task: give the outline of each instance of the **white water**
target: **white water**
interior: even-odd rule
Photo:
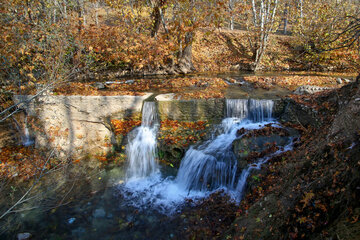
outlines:
[[[142,125],[132,131],[129,135],[129,142],[126,148],[128,159],[129,164],[127,172],[127,179],[141,179],[146,177],[159,171],[159,167],[156,158],[156,136],[158,129],[158,124],[157,120],[156,107],[154,102],[144,102],[142,114]]]
[[[237,136],[237,131],[242,128],[249,130],[262,128],[269,123],[275,123],[272,119],[272,115],[273,101],[269,100],[227,100],[227,117],[220,126],[222,134],[216,137],[199,145],[190,147],[182,161],[176,177],[162,177],[155,159],[156,139],[156,128],[149,128],[145,131],[145,126],[141,126],[134,139],[129,145],[128,152],[130,164],[129,171],[131,177],[124,186],[119,187],[125,198],[125,203],[141,208],[154,208],[163,213],[171,214],[178,210],[187,198],[195,199],[202,198],[219,189],[224,189],[235,201],[240,202],[246,183],[247,178],[253,169],[258,169],[272,157],[290,149],[290,145],[264,158],[260,159],[255,163],[242,170],[241,174],[237,173],[237,161],[232,149],[232,144],[234,140],[242,136]],[[155,122],[154,117],[145,117],[147,113],[143,114],[143,119],[151,119],[145,121],[147,124]],[[146,111],[145,104],[143,111]]]
[[[24,127],[23,134],[21,134],[21,141],[22,145],[26,147],[30,146],[34,144],[34,139],[30,137],[28,126],[27,128],[28,123],[27,122],[28,117],[26,114],[24,121]],[[20,132],[21,133],[22,131],[18,129]],[[17,124],[16,126],[18,126]]]

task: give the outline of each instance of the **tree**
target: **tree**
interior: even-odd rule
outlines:
[[[293,31],[297,41],[297,48],[302,48],[300,52],[301,62],[311,68],[321,68],[321,65],[326,64],[330,64],[338,58],[347,58],[354,54],[353,50],[349,49],[350,52],[336,51],[340,45],[347,45],[349,48],[356,40],[356,34],[354,31],[352,36],[351,31],[356,29],[356,25],[351,24],[357,19],[349,16],[357,16],[358,6],[352,1],[323,0],[311,1],[303,0],[303,10],[299,13],[297,21],[294,22],[293,27]],[[341,66],[337,63],[337,67],[341,68]],[[330,49],[335,51],[329,51]]]
[[[253,61],[252,70],[257,71],[260,69],[261,61],[266,51],[268,43],[270,33],[275,32],[277,25],[276,16],[278,5],[278,0],[252,0],[246,2],[244,6],[246,12],[243,17],[250,19],[245,22],[248,32],[248,39],[253,55],[252,54]]]

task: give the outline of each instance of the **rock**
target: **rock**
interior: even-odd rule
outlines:
[[[342,84],[343,82],[341,78],[337,78],[336,81],[338,84]]]
[[[332,125],[329,132],[328,139],[332,142],[340,141],[338,139],[347,139],[350,141],[358,141],[358,135],[360,127],[360,87],[358,87],[357,91],[352,100],[347,103],[344,107],[342,107],[336,115]],[[354,86],[347,85],[347,94]]]
[[[264,151],[270,147],[273,142],[276,146],[281,147],[279,146],[284,147],[289,141],[289,137],[285,136],[272,135],[268,136],[262,136],[246,138],[242,138],[238,139],[233,142],[233,150],[238,160],[238,164],[240,169],[243,169],[248,165],[247,158],[251,156],[254,152],[259,153],[263,152]]]
[[[304,85],[299,87],[294,91],[294,94],[312,94],[323,91],[333,89],[328,87],[323,87],[307,85]]]
[[[285,106],[284,111],[277,117],[279,117],[281,122],[288,122],[296,124],[300,124],[304,126],[310,125],[314,127],[318,127],[320,123],[318,112],[314,109],[305,105],[298,103],[292,99],[289,98],[284,100],[284,104]]]
[[[93,213],[93,217],[96,218],[104,218],[106,215],[106,213],[104,209],[102,208],[98,208],[100,209],[96,209]]]
[[[17,235],[17,239],[20,240],[26,240],[31,238],[32,236],[32,234],[30,233],[20,233],[18,234]]]
[[[124,82],[126,83],[124,84],[131,84],[135,83],[135,80],[128,80]]]
[[[239,71],[240,70],[240,66],[238,63],[237,65],[233,65],[230,67],[230,71]]]
[[[100,82],[96,82],[95,84],[94,82],[94,87],[99,90],[101,90],[106,89],[106,88],[105,84]]]
[[[170,93],[166,94],[161,94],[155,97],[157,98],[154,98],[158,101],[170,101],[175,99],[175,94],[173,93]]]

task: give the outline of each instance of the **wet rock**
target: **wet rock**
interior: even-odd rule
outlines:
[[[106,213],[104,209],[102,208],[98,208],[100,209],[96,209],[93,213],[93,217],[96,218],[104,218],[106,215]]]
[[[269,135],[271,136],[261,136],[248,138],[244,138],[238,139],[233,142],[233,150],[238,160],[239,168],[244,169],[248,165],[252,158],[257,159],[258,157],[262,157],[262,152],[266,155],[271,153],[276,151],[278,147],[284,147],[289,141],[289,136]],[[266,150],[266,154],[265,153]]]
[[[161,120],[170,119],[168,120],[189,121],[208,121],[211,123],[220,123],[224,117],[225,109],[225,99],[210,99],[184,100],[180,100],[174,99],[174,95],[168,94],[164,94],[156,97],[156,99],[158,102],[158,107],[159,115]]]
[[[17,235],[17,239],[20,240],[26,240],[31,238],[32,236],[32,234],[30,233],[20,233],[18,234]]]

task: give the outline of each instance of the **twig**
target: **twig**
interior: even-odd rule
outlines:
[[[0,220],[8,214],[12,212],[12,210],[20,204],[24,203],[26,201],[30,199],[25,199],[25,198],[31,191],[36,185],[42,177],[43,175],[43,173],[46,168],[46,166],[53,154],[55,150],[56,149],[53,149],[46,161],[41,170],[40,174],[36,180],[33,184],[21,198],[11,207],[4,213],[0,216]]]

